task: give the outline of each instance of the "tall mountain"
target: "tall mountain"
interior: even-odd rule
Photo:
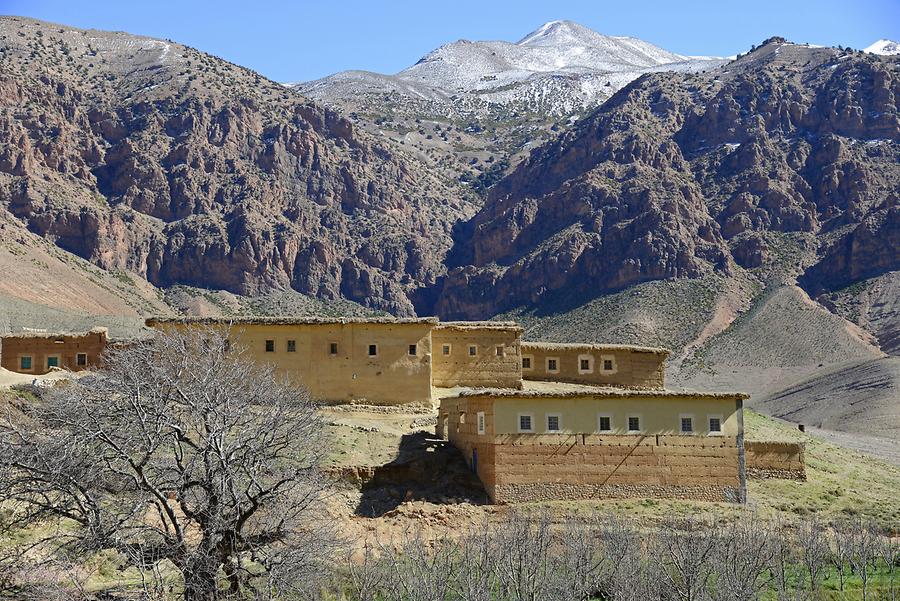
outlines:
[[[436,297],[423,296],[423,309],[458,318],[484,315],[541,302],[560,290],[594,296],[651,280],[733,273],[735,267],[755,269],[786,261],[811,293],[819,293],[900,268],[900,207],[897,200],[900,189],[900,60],[857,52],[797,45],[775,37],[755,50],[712,72],[648,74],[623,89],[589,117],[536,150],[492,190],[478,215],[457,230],[450,271]],[[799,245],[794,257],[784,257],[780,241],[787,235]]]
[[[418,161],[360,131],[350,121],[251,71],[177,43],[125,34],[76,29],[13,16],[0,19],[0,217],[12,227],[24,227],[106,270],[128,270],[158,286],[188,284],[252,295],[286,288],[322,298],[348,298],[400,314],[413,311],[407,292],[440,276],[453,224],[475,209],[455,187],[430,174]]]
[[[693,71],[709,69],[726,62],[722,59],[681,56],[635,38],[603,35],[571,21],[550,21],[517,42],[460,40],[440,47],[420,59],[416,64],[393,75],[347,70],[316,81],[296,84],[292,87],[309,97],[331,107],[420,152],[452,175],[474,177],[485,172],[496,175],[498,162],[505,167],[507,159],[515,162],[515,155],[575,117],[600,105],[621,87],[645,73],[656,71]],[[448,154],[458,161],[446,164]]]

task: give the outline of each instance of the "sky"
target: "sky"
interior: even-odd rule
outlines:
[[[0,14],[26,16],[77,27],[122,31],[177,41],[258,71],[277,82],[309,81],[347,68],[394,73],[410,65],[437,46],[460,39],[517,41],[547,21],[567,18],[605,34],[636,36],[679,54],[728,56],[742,52],[776,34],[795,42],[863,48],[882,38],[900,40],[900,0],[662,0],[658,1],[624,0],[447,0],[440,2],[397,0],[304,0],[278,2],[267,0],[0,0]]]

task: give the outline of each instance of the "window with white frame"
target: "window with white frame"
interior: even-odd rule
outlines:
[[[597,422],[598,428],[598,432],[611,432],[613,428],[612,427],[612,416],[609,414],[602,414],[598,414]]]
[[[367,352],[368,356],[373,357],[377,357],[378,355],[378,345],[376,344],[369,344],[368,347]]]
[[[477,356],[477,345],[469,345],[468,348],[468,352],[469,356],[473,356],[471,357]]]
[[[722,424],[723,420],[723,416],[718,414],[713,415],[707,415],[708,423],[708,433],[712,436],[719,435],[723,434]]]
[[[546,371],[549,373],[559,373],[559,357],[546,357]]]
[[[680,432],[684,434],[689,434],[694,432],[694,416],[691,414],[681,414],[679,417],[680,422],[679,425]]]
[[[533,355],[522,355],[522,367],[523,371],[530,371],[533,367]]]
[[[559,432],[561,429],[561,415],[557,413],[551,414],[546,414],[546,432]]]
[[[522,413],[518,415],[518,432],[523,433],[534,432],[534,415],[530,413]]]
[[[641,415],[632,415],[627,417],[628,433],[641,433]]]
[[[601,355],[600,360],[601,372],[608,375],[613,374],[617,372],[617,366],[615,356],[610,354]]]
[[[588,374],[593,373],[594,369],[594,357],[589,354],[581,354],[578,358],[578,374]]]
[[[479,435],[485,434],[485,412],[477,412],[477,431]]]

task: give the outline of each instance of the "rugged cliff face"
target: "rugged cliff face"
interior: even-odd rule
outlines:
[[[513,173],[495,186],[482,210],[456,232],[450,272],[431,299],[442,316],[473,317],[539,302],[549,293],[564,289],[596,294],[655,279],[697,276],[712,272],[728,273],[735,263],[753,269],[775,260],[766,233],[805,232],[820,257],[802,279],[811,289],[842,285],[899,267],[896,191],[900,189],[900,60],[838,49],[802,47],[775,37],[737,60],[711,73],[647,75],[625,88],[585,121],[534,151]]]
[[[8,211],[34,232],[106,269],[130,269],[159,286],[181,283],[251,294],[289,288],[323,298],[345,297],[400,314],[413,311],[407,292],[435,280],[441,273],[453,223],[475,212],[458,191],[426,173],[420,165],[356,131],[349,122],[255,73],[181,45],[124,34],[80,30],[13,17],[0,18],[0,211]]]

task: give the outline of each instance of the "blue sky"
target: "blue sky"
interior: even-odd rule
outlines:
[[[391,73],[410,65],[431,49],[457,39],[495,39],[516,41],[545,22],[556,19],[571,19],[605,34],[636,36],[681,54],[731,55],[742,51],[772,35],[781,35],[792,41],[863,48],[879,38],[900,39],[900,0],[726,0],[710,1],[680,0],[658,1],[622,0],[518,0],[514,1],[456,0],[437,2],[398,0],[347,0],[276,2],[267,0],[233,1],[179,0],[0,0],[0,14],[22,15],[79,27],[125,31],[178,41],[254,69],[277,81],[297,81],[317,78],[343,69],[363,69]]]

